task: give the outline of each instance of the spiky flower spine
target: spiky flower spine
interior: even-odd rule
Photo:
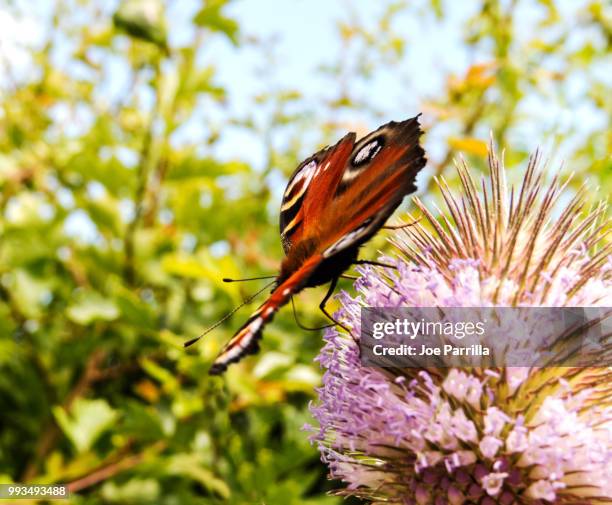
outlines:
[[[317,403],[310,408],[320,427],[309,427],[333,478],[341,479],[348,485],[337,493],[358,496],[374,503],[397,504],[543,504],[549,502],[569,504],[612,503],[612,372],[611,368],[397,369],[363,368],[359,358],[360,307],[368,306],[603,306],[612,306],[612,261],[604,237],[609,230],[604,203],[585,213],[584,188],[573,194],[560,213],[554,212],[561,200],[572,193],[556,176],[546,185],[537,154],[530,159],[520,189],[508,188],[502,163],[492,154],[489,158],[489,177],[476,186],[465,163],[458,167],[462,194],[455,197],[442,177],[438,182],[448,211],[436,218],[418,198],[414,202],[423,215],[420,222],[393,236],[397,257],[384,259],[395,262],[397,269],[363,268],[355,286],[359,296],[340,295],[342,307],[336,316],[351,329],[351,336],[338,327],[328,330],[319,360],[325,372]]]

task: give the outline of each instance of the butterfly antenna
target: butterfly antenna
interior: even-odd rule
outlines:
[[[273,274],[268,276],[266,276],[247,278],[237,279],[227,278],[223,278],[222,281],[226,283],[241,282],[258,280],[269,279],[274,278]]]
[[[191,346],[203,337],[216,328],[229,318],[240,309],[244,306],[248,304],[255,298],[272,285],[275,281],[271,281],[262,288],[252,295],[247,298],[241,303],[237,306],[215,323],[209,327],[201,334],[197,337],[187,341],[183,344],[185,348]]]

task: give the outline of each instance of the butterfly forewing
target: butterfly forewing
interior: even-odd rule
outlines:
[[[354,144],[355,134],[349,133],[335,145],[321,150],[300,164],[291,177],[284,193],[280,211],[280,225],[281,241],[286,255],[293,245],[301,240],[304,236],[304,231],[309,229],[313,224],[312,220],[319,215],[332,198]]]

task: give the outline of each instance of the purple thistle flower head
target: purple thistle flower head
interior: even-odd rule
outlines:
[[[612,263],[609,246],[602,245],[605,210],[603,203],[585,216],[580,213],[584,198],[582,190],[575,194],[560,214],[553,211],[565,187],[555,177],[545,189],[537,155],[531,159],[520,188],[508,190],[502,164],[491,154],[489,179],[477,187],[464,164],[458,168],[463,194],[454,197],[443,178],[438,181],[448,212],[436,218],[418,198],[414,201],[424,216],[420,222],[397,233],[392,240],[398,254],[384,262],[393,262],[397,269],[363,267],[355,284],[358,295],[339,294],[342,307],[336,315],[352,332],[352,336],[337,328],[328,329],[319,361],[325,372],[317,403],[310,408],[319,428],[309,428],[332,477],[346,482],[346,487],[337,493],[357,496],[372,502],[392,504],[499,504],[551,502],[569,504],[612,502],[612,409],[609,368],[477,368],[383,369],[363,367],[359,356],[360,313],[361,307],[589,306],[612,306]]]

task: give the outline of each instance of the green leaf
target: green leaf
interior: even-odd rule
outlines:
[[[144,329],[148,329],[153,328],[155,320],[155,315],[152,308],[141,300],[136,294],[129,290],[125,289],[120,289],[115,295],[115,301],[121,313],[121,319],[122,321]]]
[[[113,481],[106,482],[102,488],[101,495],[104,500],[112,503],[127,504],[131,504],[160,503],[159,499],[161,492],[161,488],[160,483],[153,479],[132,478],[123,484],[119,484]]]
[[[117,318],[120,313],[119,309],[115,301],[104,297],[98,293],[93,291],[89,291],[80,296],[77,302],[68,307],[66,313],[68,318],[74,322],[83,325],[87,325],[97,320],[111,321]]]
[[[235,161],[221,162],[211,158],[198,158],[193,154],[188,152],[184,152],[181,157],[170,168],[168,174],[168,180],[173,181],[187,180],[191,185],[198,180],[206,182],[214,181],[216,177],[224,175],[230,175],[240,173],[248,173],[250,167],[243,162]]]
[[[46,301],[50,300],[51,296],[50,283],[48,279],[44,280],[32,275],[29,271],[22,269],[16,269],[8,278],[8,283],[14,299],[21,312],[30,317],[39,317],[42,313],[42,307]]]
[[[437,19],[440,20],[443,18],[443,14],[444,14],[442,2],[441,0],[430,0],[431,7]]]
[[[225,482],[217,477],[209,470],[202,466],[198,456],[191,454],[176,454],[166,462],[166,473],[173,475],[183,475],[195,480],[201,484],[207,489],[226,499],[230,497],[230,488]]]
[[[113,17],[113,21],[116,27],[124,30],[132,37],[152,43],[167,51],[167,43],[166,26],[162,2],[158,0],[124,0],[120,5]]]
[[[286,370],[293,362],[292,358],[286,354],[272,351],[262,355],[253,369],[253,376],[259,378],[263,378],[281,370]]]
[[[79,398],[73,403],[70,413],[60,406],[54,407],[52,411],[58,424],[64,433],[74,445],[78,452],[84,452],[90,449],[98,438],[109,428],[111,427],[118,416],[117,412],[109,406],[105,400],[100,399],[90,400]]]
[[[207,0],[204,7],[194,16],[194,21],[197,25],[208,28],[214,31],[218,31],[224,33],[234,44],[238,44],[238,38],[239,26],[236,21],[223,15],[221,11],[226,4],[228,0]]]
[[[175,376],[168,370],[149,359],[143,358],[140,362],[141,366],[149,375],[159,381],[166,392],[176,392],[179,388],[179,382]]]
[[[164,437],[164,432],[159,419],[154,409],[143,405],[134,401],[130,401],[123,410],[125,412],[122,424],[122,432],[138,439],[148,441],[155,441]]]

